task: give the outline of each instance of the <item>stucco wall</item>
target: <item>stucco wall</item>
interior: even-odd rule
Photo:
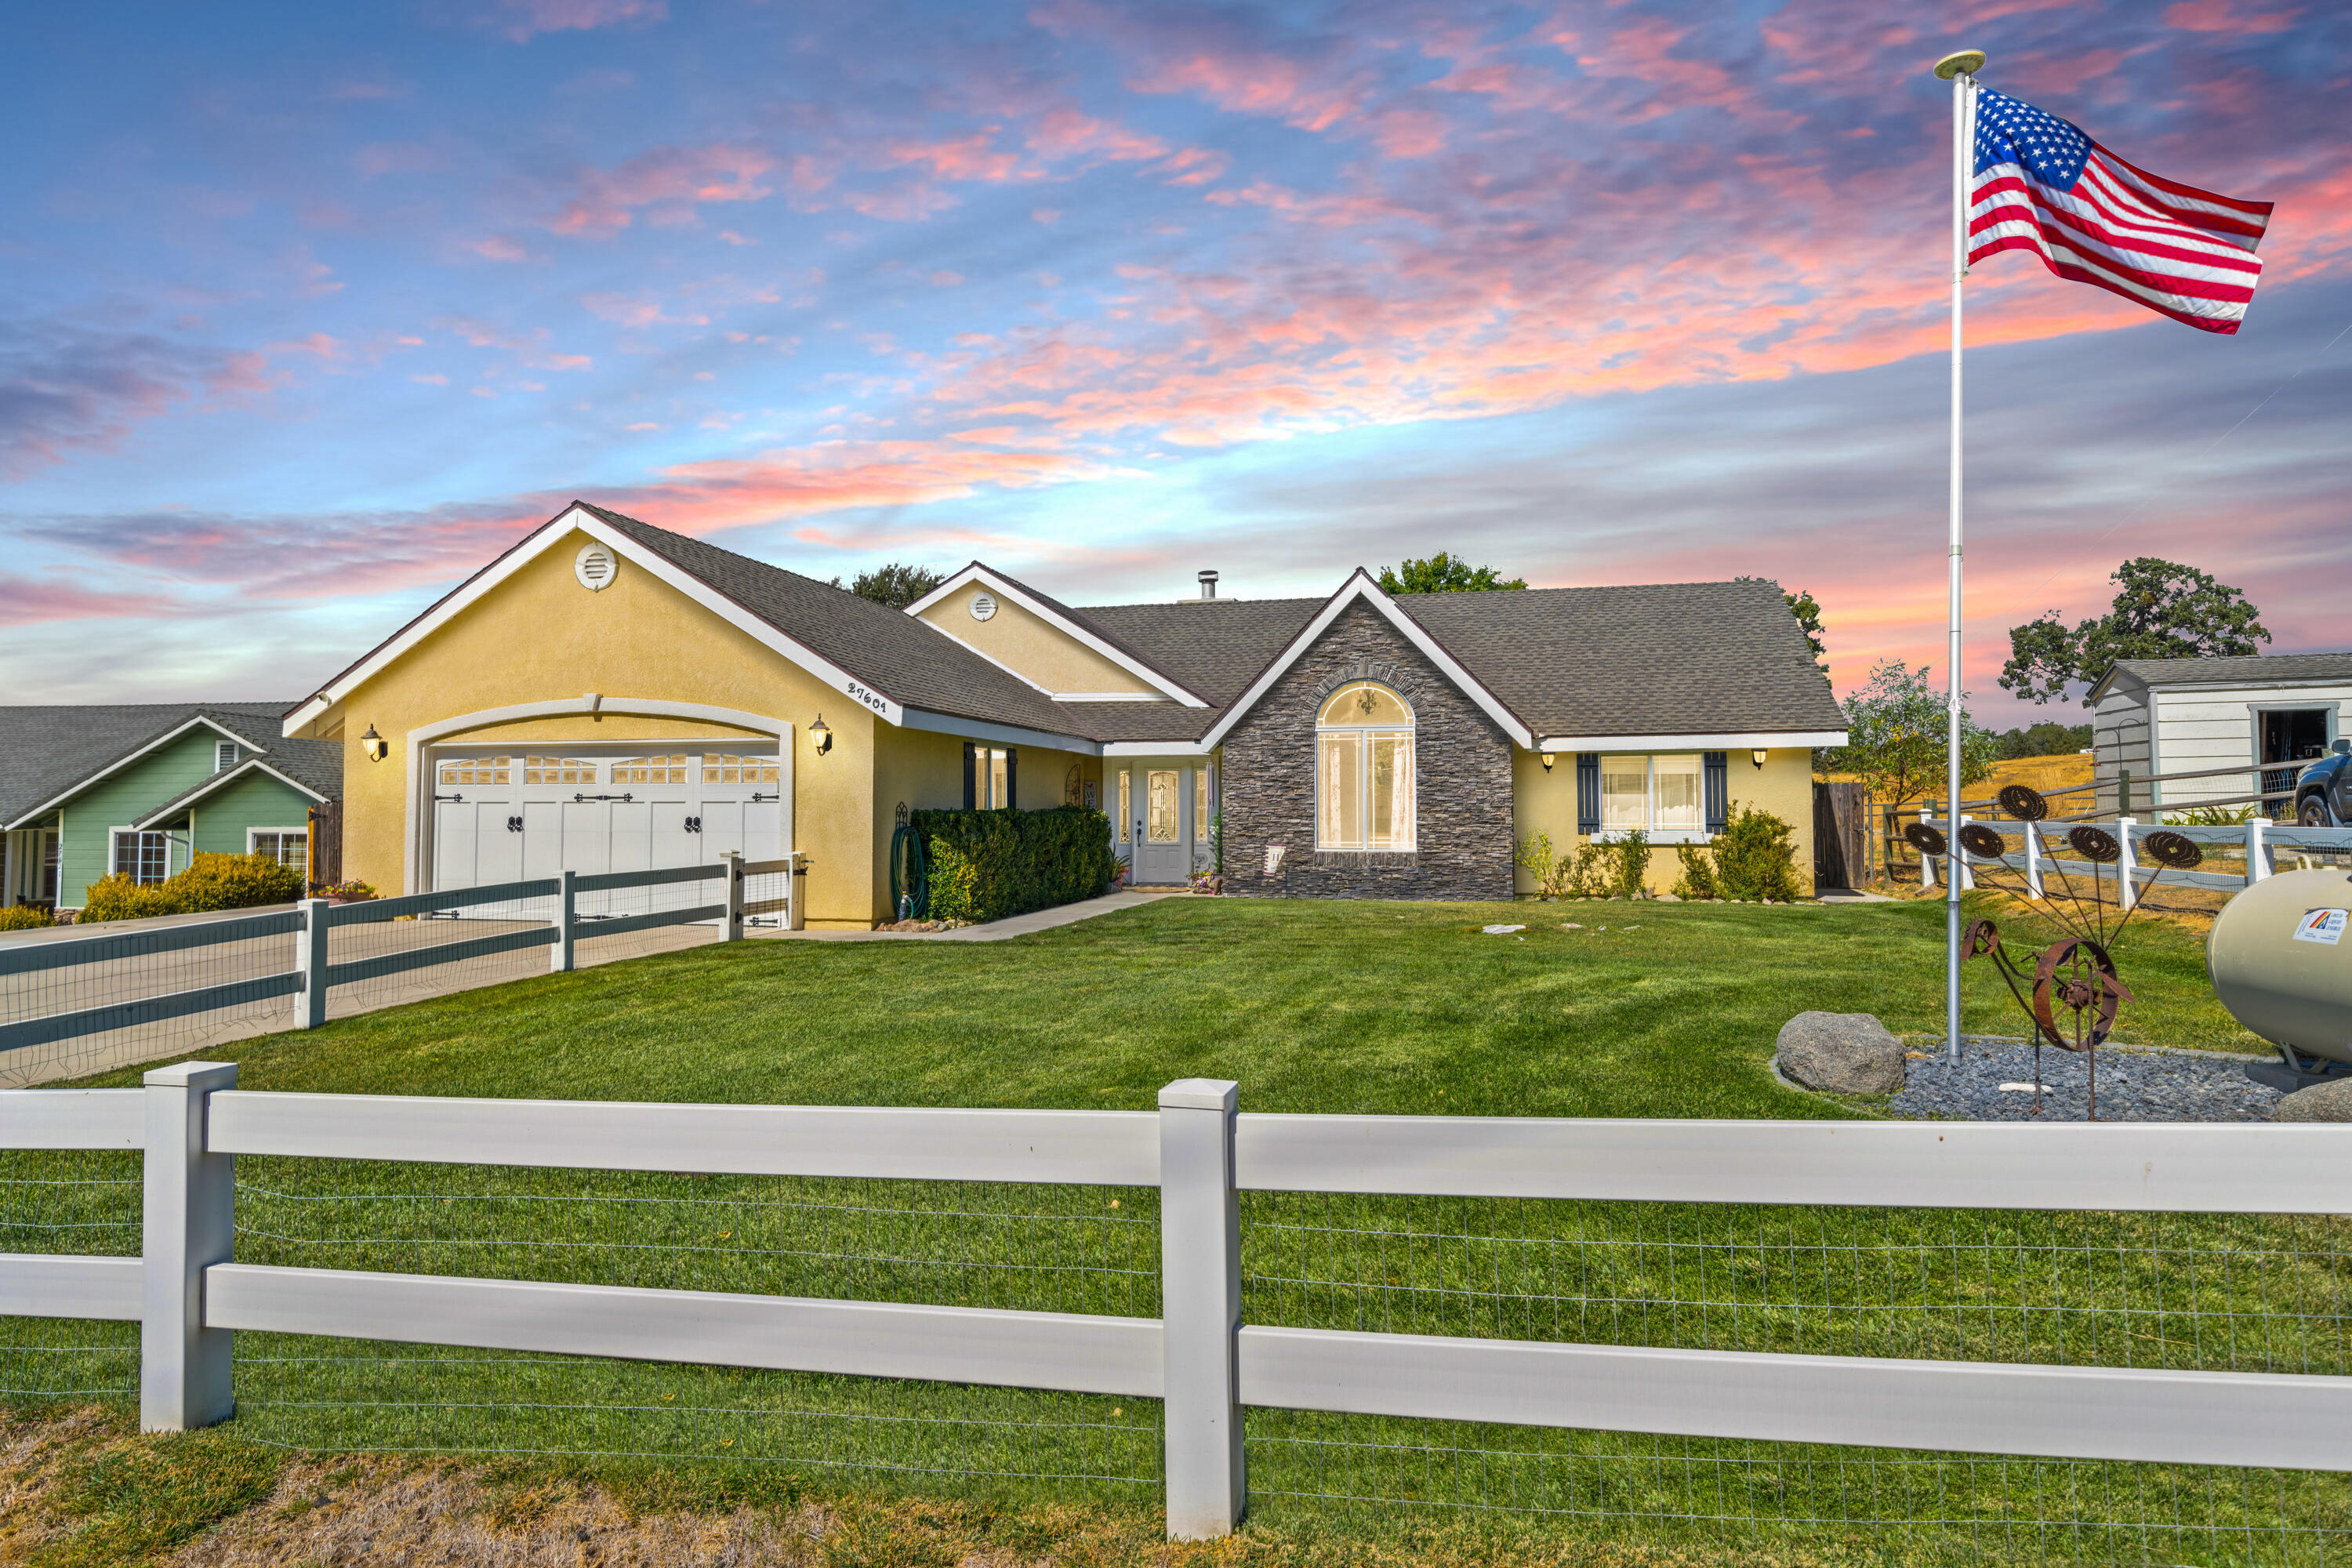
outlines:
[[[1046,621],[997,595],[997,611],[986,621],[974,620],[970,612],[972,599],[985,590],[972,584],[954,592],[923,613],[923,619],[1048,690],[1059,694],[1155,692],[1159,689]]]
[[[1730,750],[1726,789],[1730,805],[1765,809],[1791,826],[1797,847],[1797,876],[1801,889],[1812,889],[1813,856],[1811,752],[1807,748],[1769,748],[1763,769],[1754,767],[1748,749]],[[1514,834],[1522,842],[1540,831],[1549,834],[1556,855],[1573,855],[1587,840],[1577,833],[1576,769],[1574,752],[1556,754],[1554,767],[1547,774],[1535,752],[1514,747],[1513,768],[1517,803]],[[1654,891],[1669,891],[1680,875],[1680,860],[1672,845],[1654,846],[1645,881]],[[1516,871],[1515,887],[1519,893],[1535,893],[1536,882],[1525,869]]]
[[[1278,896],[1478,900],[1508,898],[1512,892],[1513,817],[1512,746],[1508,737],[1377,612],[1359,603],[1344,612],[1225,737],[1222,776],[1229,888],[1235,892]],[[1321,852],[1315,849],[1315,732],[1322,695],[1345,679],[1382,679],[1403,691],[1415,714],[1417,849],[1411,852]],[[1270,879],[1263,874],[1267,845],[1285,845],[1284,868]]]
[[[735,731],[625,712],[629,698],[692,702],[773,718],[793,729],[793,847],[810,858],[808,924],[865,927],[877,906],[870,842],[875,719],[859,706],[626,562],[606,589],[591,594],[573,576],[572,559],[585,534],[557,542],[344,700],[345,874],[388,890],[405,890],[425,869],[407,867],[409,734],[418,727],[486,710],[603,693],[607,711],[600,723],[583,715],[507,726],[499,738],[614,742],[690,738]],[[827,756],[815,757],[805,729],[821,712],[835,738]],[[391,745],[386,761],[368,762],[356,738],[372,724]]]

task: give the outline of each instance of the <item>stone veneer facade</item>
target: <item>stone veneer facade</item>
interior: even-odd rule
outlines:
[[[1376,610],[1360,602],[1348,607],[1223,741],[1221,773],[1228,892],[1263,896],[1507,900],[1514,895],[1512,742],[1501,729]],[[1315,847],[1316,723],[1323,701],[1337,687],[1360,679],[1380,681],[1400,690],[1415,713],[1416,848],[1413,852],[1318,852]],[[1265,877],[1266,847],[1278,843],[1286,849],[1281,869]]]

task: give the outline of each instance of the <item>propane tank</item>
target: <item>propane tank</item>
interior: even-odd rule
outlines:
[[[2263,1038],[2309,1056],[2352,1064],[2352,873],[2331,868],[2283,873],[2254,884],[2231,898],[2216,918],[2208,940],[2208,973],[2221,1001],[2240,1024]]]

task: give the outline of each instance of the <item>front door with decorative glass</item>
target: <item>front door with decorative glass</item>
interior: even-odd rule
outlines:
[[[783,855],[781,771],[776,753],[740,747],[688,752],[674,742],[667,750],[560,745],[534,751],[446,750],[434,759],[432,887],[444,889],[552,876],[566,869],[583,874],[713,863],[730,848],[754,861]]]
[[[1195,850],[1199,838],[1194,799],[1198,769],[1190,765],[1145,765],[1132,769],[1132,783],[1125,794],[1129,807],[1126,837],[1131,850],[1131,883],[1139,886],[1180,886],[1195,868]]]

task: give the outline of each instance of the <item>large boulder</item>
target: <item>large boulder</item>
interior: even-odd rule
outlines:
[[[2321,1122],[2352,1122],[2352,1077],[2314,1085],[2284,1096],[2273,1107],[2271,1119],[2276,1121]]]
[[[1901,1041],[1870,1014],[1801,1013],[1783,1026],[1778,1037],[1778,1065],[1782,1075],[1801,1086],[1825,1092],[1864,1095],[1894,1094],[1905,1085],[1905,1051]]]

